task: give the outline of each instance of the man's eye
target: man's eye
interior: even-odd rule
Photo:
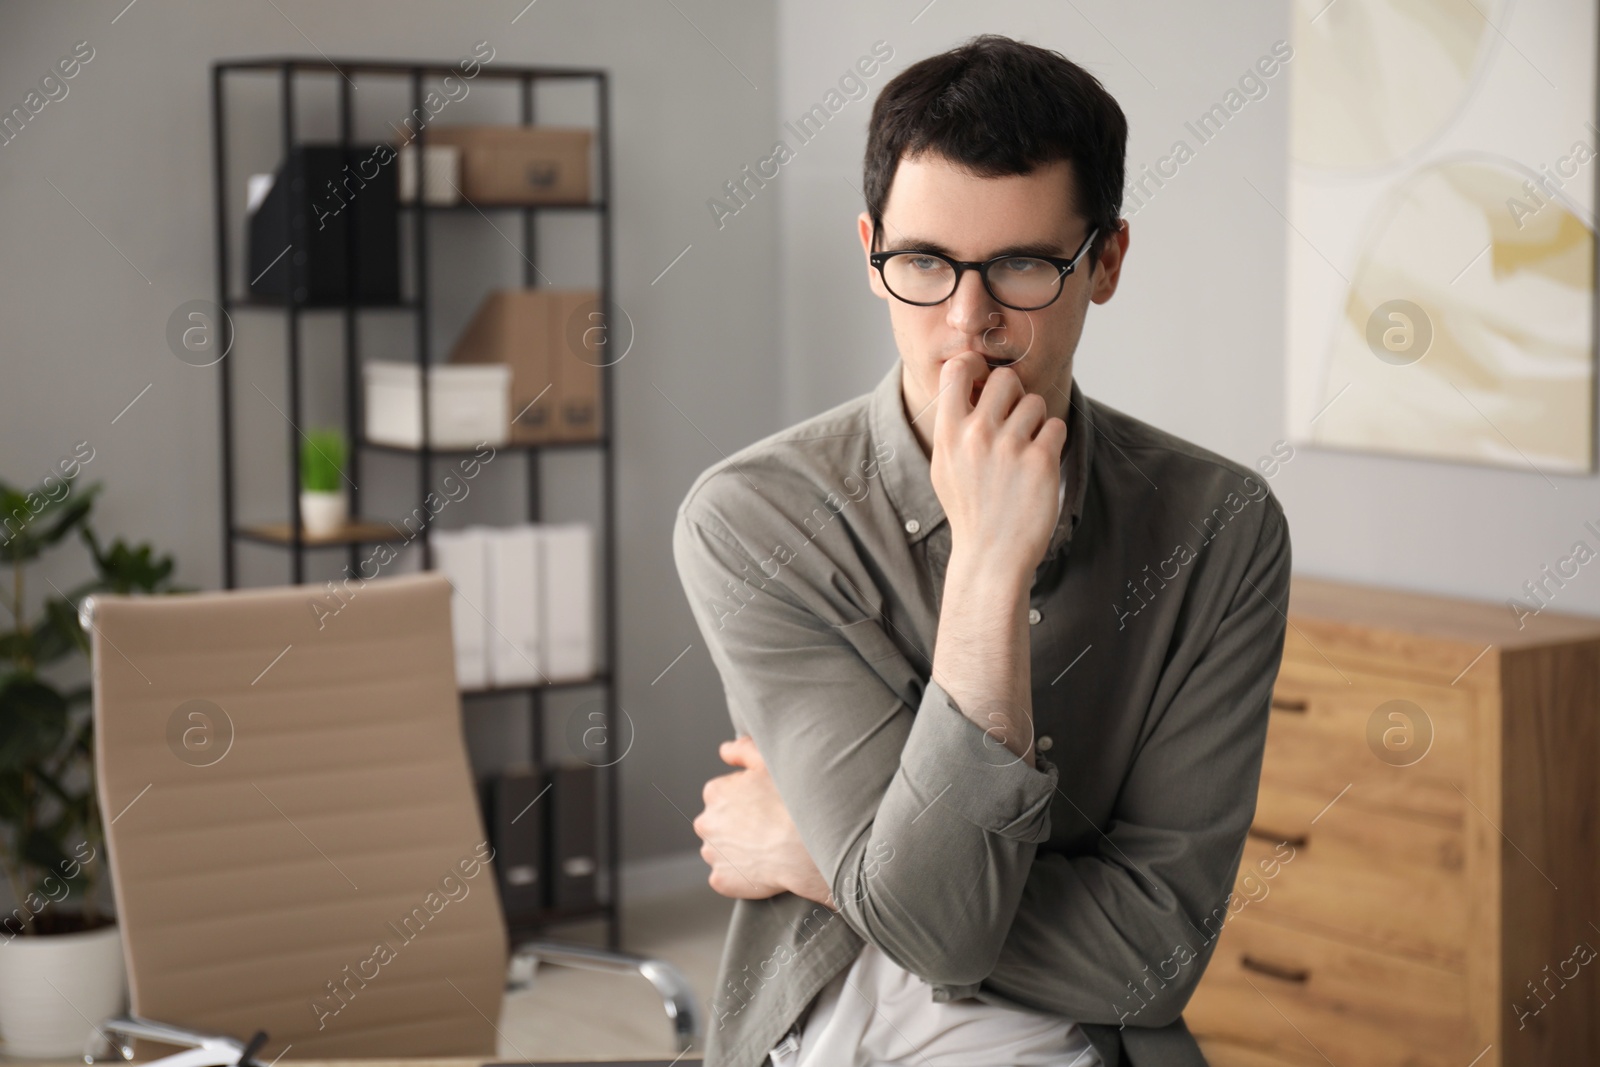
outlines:
[[[1042,268],[1049,266],[1044,261],[1032,258],[1015,258],[1002,261],[999,265],[1006,272],[1012,274],[1024,274],[1038,271]]]
[[[906,263],[914,270],[926,272],[940,269],[944,267],[943,261],[929,256],[912,256],[905,258]]]

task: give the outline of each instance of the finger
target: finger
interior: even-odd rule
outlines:
[[[1015,371],[1006,366],[992,370],[982,389],[975,411],[998,426],[1004,423],[1019,400],[1023,398],[1024,392],[1020,378]]]
[[[1004,432],[1015,435],[1025,442],[1034,441],[1047,417],[1047,406],[1042,396],[1032,393],[1024,393],[1008,415],[1002,428]]]
[[[983,364],[981,358],[974,353],[964,353],[945,362],[941,368],[940,379],[940,392],[937,398],[937,423],[952,427],[970,415],[973,409],[970,400],[972,388]]]
[[[1066,423],[1061,417],[1052,416],[1045,420],[1034,440],[1043,448],[1051,458],[1059,462],[1067,437]]]
[[[733,741],[723,742],[723,747],[730,755],[723,757],[733,765],[744,767],[759,767],[764,765],[760,752],[753,739],[748,735],[742,735]]]

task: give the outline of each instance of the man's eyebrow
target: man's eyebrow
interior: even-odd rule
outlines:
[[[979,257],[980,261],[1006,256],[1037,256],[1065,258],[1071,253],[1064,252],[1056,245],[1050,242],[1038,241],[1011,245],[996,250],[989,255]],[[886,247],[884,251],[927,251],[940,253],[954,259],[961,259],[946,246],[934,240],[912,237],[904,238],[892,247]]]

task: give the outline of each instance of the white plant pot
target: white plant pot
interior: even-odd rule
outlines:
[[[341,491],[329,492],[303,490],[300,494],[300,506],[303,529],[308,536],[317,537],[333,535],[343,528],[348,518],[347,496]]]
[[[113,925],[88,932],[42,936],[16,936],[7,941],[0,939],[0,1037],[6,1057],[64,1058],[81,1056],[94,1026],[125,1009],[126,981],[119,927]]]

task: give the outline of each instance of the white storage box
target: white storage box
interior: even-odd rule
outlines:
[[[460,148],[454,145],[427,145],[424,151],[423,186],[423,201],[429,205],[449,206],[460,201],[459,182]],[[417,176],[416,171],[416,146],[408,145],[400,149],[398,164],[399,203],[413,203],[416,199]]]
[[[429,367],[429,439],[432,449],[470,449],[482,444],[505,445],[509,438],[511,367],[501,364],[439,365]],[[421,422],[420,371],[415,363],[369,361],[364,364],[366,440],[377,443],[418,449],[422,445]]]

